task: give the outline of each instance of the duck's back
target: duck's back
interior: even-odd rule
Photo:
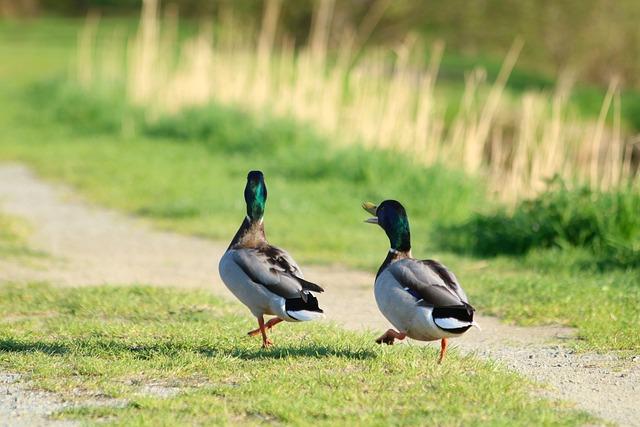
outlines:
[[[434,308],[443,307],[458,307],[463,306],[467,303],[465,294],[452,273],[439,263],[429,260],[422,261],[409,258],[405,258],[391,263],[381,272],[376,279],[374,290],[376,301],[381,312],[394,326],[412,338],[420,340],[433,340],[458,335],[449,331],[444,330],[436,324],[433,314]]]

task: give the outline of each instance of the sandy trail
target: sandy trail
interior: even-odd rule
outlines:
[[[27,265],[0,259],[0,282],[44,281],[61,285],[131,284],[135,283],[210,289],[216,294],[227,297],[231,296],[218,277],[217,264],[227,245],[195,237],[185,236],[153,229],[145,221],[86,204],[67,187],[41,181],[25,167],[15,164],[0,165],[0,211],[27,219],[35,228],[29,245],[54,256],[54,258]],[[497,318],[478,316],[483,332],[473,330],[453,342],[459,349],[493,359],[534,380],[550,385],[550,395],[568,401],[606,420],[623,425],[640,425],[640,406],[636,402],[640,391],[640,357],[624,361],[615,356],[590,353],[576,354],[562,344],[572,337],[572,329],[557,327],[520,327],[503,324]],[[389,325],[377,310],[372,292],[373,274],[333,267],[304,267],[306,277],[323,285],[327,291],[321,297],[321,303],[326,309],[327,317],[350,329],[385,330]]]

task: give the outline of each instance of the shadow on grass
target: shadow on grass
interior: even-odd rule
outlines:
[[[322,345],[309,344],[297,347],[272,347],[265,349],[261,348],[251,349],[234,349],[226,353],[231,356],[246,360],[263,359],[278,359],[295,357],[296,358],[320,358],[335,357],[361,360],[375,358],[375,353],[369,350],[362,349],[339,348]]]
[[[109,339],[79,339],[63,343],[54,343],[42,341],[26,341],[7,338],[0,340],[0,353],[33,353],[37,352],[52,355],[97,356],[114,356],[131,357],[141,360],[150,360],[156,357],[177,357],[189,353],[197,353],[206,357],[230,356],[246,360],[295,358],[320,358],[335,357],[361,360],[375,357],[375,353],[366,349],[354,349],[312,344],[289,347],[273,347],[266,349],[258,348],[240,348],[227,346],[195,345],[190,343],[167,341],[149,344],[143,343],[138,344]]]
[[[27,342],[15,340],[16,339],[7,338],[0,340],[0,352],[14,353],[30,353],[39,352],[52,355],[62,355],[70,352],[67,346],[59,344],[42,342]]]

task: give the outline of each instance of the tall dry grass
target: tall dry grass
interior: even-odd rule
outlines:
[[[444,47],[440,42],[432,46],[429,65],[413,59],[420,48],[419,41],[409,35],[396,49],[361,48],[389,2],[382,0],[375,4],[358,29],[342,29],[338,50],[329,52],[327,45],[332,32],[332,13],[335,0],[320,0],[312,24],[308,45],[296,48],[288,36],[276,37],[282,0],[266,0],[260,32],[255,36],[232,19],[203,27],[199,34],[183,41],[177,39],[177,15],[171,9],[160,19],[157,0],[144,0],[138,33],[126,46],[128,59],[116,67],[112,45],[100,61],[92,51],[98,20],[90,17],[80,38],[78,78],[86,88],[99,83],[99,76],[117,76],[126,83],[126,92],[131,103],[147,108],[152,117],[211,102],[238,106],[250,111],[291,117],[310,124],[339,143],[355,143],[404,151],[426,165],[438,163],[486,176],[490,186],[502,200],[511,201],[538,193],[545,188],[548,179],[558,175],[569,183],[588,184],[597,189],[607,189],[637,181],[631,154],[632,146],[623,133],[620,118],[620,92],[617,82],[611,82],[597,120],[588,121],[574,116],[568,104],[571,84],[562,79],[554,93],[530,92],[515,98],[508,95],[505,86],[522,47],[522,42],[516,40],[507,54],[497,79],[489,84],[482,69],[468,74],[461,100],[443,96],[436,83]],[[456,111],[454,118],[447,117],[447,111]]]

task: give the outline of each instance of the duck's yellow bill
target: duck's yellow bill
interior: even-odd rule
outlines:
[[[371,202],[365,202],[362,204],[362,208],[369,213],[375,216],[376,216],[377,207],[378,206]]]

